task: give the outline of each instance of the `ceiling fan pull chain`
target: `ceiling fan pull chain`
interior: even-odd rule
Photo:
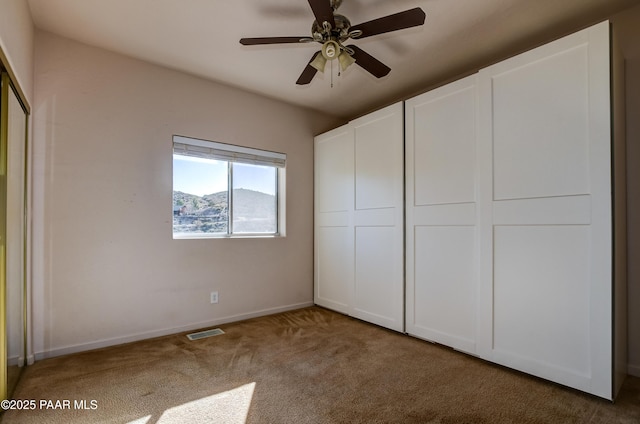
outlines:
[[[331,62],[331,88],[333,88],[333,60],[329,61]]]

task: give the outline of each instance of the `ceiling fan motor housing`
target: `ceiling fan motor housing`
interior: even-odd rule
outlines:
[[[314,39],[323,43],[330,40],[342,42],[346,41],[349,37],[349,31],[351,27],[350,21],[344,15],[334,14],[335,28],[326,28],[321,24],[316,21],[313,22],[312,27],[312,34]]]

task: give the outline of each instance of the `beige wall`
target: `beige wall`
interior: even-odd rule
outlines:
[[[337,123],[333,119],[292,106],[37,31],[35,76],[34,137],[34,345],[37,358],[66,353],[309,305],[313,298],[313,136]],[[172,137],[173,133],[287,153],[287,237],[275,239],[232,239],[172,240]],[[219,290],[220,304],[210,305],[209,292]]]
[[[627,173],[628,245],[628,340],[629,344],[628,371],[632,375],[640,376],[640,260],[640,198],[640,25],[640,5],[613,17],[612,21],[616,37],[619,41],[622,52],[625,58],[626,108]]]
[[[33,98],[33,42],[34,32],[30,12],[26,0],[0,0],[0,48],[6,57],[19,85],[29,103]]]

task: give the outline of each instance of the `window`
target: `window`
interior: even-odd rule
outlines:
[[[276,236],[284,234],[284,175],[286,156],[285,154],[177,136],[173,137],[173,238],[227,237],[236,236]]]

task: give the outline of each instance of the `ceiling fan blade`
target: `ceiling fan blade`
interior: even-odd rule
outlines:
[[[385,76],[390,72],[391,68],[390,68],[381,62],[358,47],[354,45],[349,45],[348,48],[352,49],[355,52],[352,56],[355,60],[357,64],[370,73],[378,78]]]
[[[333,11],[330,0],[308,0],[316,20],[321,27],[325,21],[331,24],[332,29],[336,27]]]
[[[320,50],[314,54],[309,62],[296,82],[296,84],[300,85],[304,85],[309,84],[317,72],[317,69],[310,65],[313,61],[321,52]]]
[[[241,38],[239,42],[243,45],[259,45],[270,44],[293,43],[297,43],[313,41],[313,39],[307,36],[301,36],[297,37],[292,35],[291,37],[268,37],[246,38]]]
[[[358,39],[380,34],[417,26],[423,25],[426,18],[426,13],[420,8],[419,7],[408,10],[376,19],[350,27],[350,32],[357,31],[362,31],[362,35],[358,36]]]

